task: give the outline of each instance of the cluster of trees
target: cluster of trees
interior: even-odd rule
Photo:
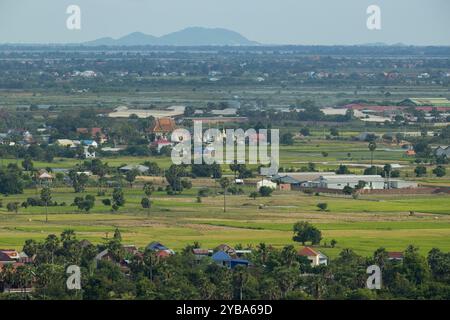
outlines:
[[[83,299],[87,300],[110,299],[167,299],[171,300],[256,299],[411,299],[448,299],[450,295],[450,254],[433,248],[426,257],[420,255],[416,247],[410,246],[404,251],[403,261],[390,260],[384,247],[377,249],[371,257],[363,257],[348,249],[344,249],[326,266],[312,267],[306,258],[298,255],[296,249],[291,245],[278,249],[264,243],[257,245],[246,257],[252,264],[248,267],[239,266],[231,269],[216,264],[208,258],[198,260],[192,253],[192,249],[201,247],[198,243],[187,246],[177,254],[164,258],[158,257],[154,251],[146,250],[137,255],[130,253],[123,248],[120,230],[115,230],[113,238],[103,244],[95,246],[87,241],[78,240],[73,230],[66,230],[60,236],[50,235],[42,242],[26,240],[23,250],[28,256],[36,256],[34,263],[13,268],[6,264],[0,274],[0,286],[20,288],[36,287],[33,293],[1,294],[0,298],[67,299]],[[65,268],[72,263],[81,267],[82,291],[67,291]],[[365,288],[367,279],[366,268],[374,263],[382,269],[382,290],[371,291]],[[111,261],[95,261],[94,257],[105,248],[109,250]]]
[[[24,183],[24,179],[23,173],[17,165],[13,164],[9,164],[6,168],[0,168],[0,194],[8,195],[15,194],[19,194],[23,193]]]

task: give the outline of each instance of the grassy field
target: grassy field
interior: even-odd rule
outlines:
[[[450,251],[450,196],[418,196],[399,199],[392,196],[366,196],[356,200],[350,198],[326,196],[311,196],[298,192],[278,192],[269,198],[258,198],[254,200],[245,195],[227,197],[227,212],[223,212],[223,197],[220,195],[203,198],[202,204],[196,201],[196,187],[178,196],[168,196],[162,192],[156,192],[153,197],[154,202],[150,217],[140,206],[143,191],[138,187],[131,189],[125,189],[127,202],[125,206],[115,213],[101,203],[101,199],[107,198],[109,194],[97,198],[96,205],[92,212],[87,214],[70,205],[76,195],[69,188],[53,189],[53,200],[59,203],[66,202],[67,206],[49,207],[49,222],[45,223],[44,208],[37,207],[21,208],[18,214],[7,212],[5,208],[8,202],[22,202],[28,197],[37,197],[38,190],[28,190],[21,196],[2,197],[3,206],[0,210],[0,248],[20,248],[26,239],[42,239],[52,232],[58,234],[65,229],[71,228],[77,232],[80,238],[85,238],[96,243],[100,243],[111,237],[116,227],[120,228],[125,243],[135,244],[141,247],[156,239],[175,249],[179,249],[197,240],[205,247],[214,247],[222,243],[252,245],[264,242],[277,246],[292,244],[292,225],[297,221],[309,221],[322,230],[324,240],[321,244],[330,243],[331,239],[335,239],[339,242],[336,248],[322,247],[321,250],[334,258],[342,248],[351,248],[362,255],[369,255],[377,248],[382,246],[390,250],[402,250],[409,244],[417,245],[424,254],[433,247]],[[318,211],[316,205],[320,202],[327,202],[329,209],[325,212]],[[96,194],[97,189],[90,189],[85,193]],[[409,211],[415,211],[415,216],[409,216]]]

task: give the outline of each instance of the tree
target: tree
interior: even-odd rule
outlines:
[[[343,189],[343,193],[346,195],[352,195],[354,193],[355,189],[350,186],[346,185]]]
[[[24,160],[22,162],[22,167],[23,167],[25,171],[32,171],[34,168],[34,166],[30,156],[26,156]]]
[[[338,243],[337,240],[333,239],[332,239],[330,243],[331,247],[334,248],[335,248],[335,247],[337,244]]]
[[[260,187],[259,192],[260,196],[263,197],[270,197],[273,191],[273,189],[269,187],[265,186],[261,186],[263,187]]]
[[[444,177],[446,174],[446,168],[444,166],[440,165],[438,166],[433,170],[433,174],[434,174],[438,177]]]
[[[181,181],[181,177],[185,176],[185,167],[182,165],[171,165],[169,169],[169,170],[166,171],[165,176],[171,190],[172,191],[176,193],[181,193],[183,190],[182,182]]]
[[[225,177],[224,177],[220,179],[219,182],[220,185],[223,190],[224,202],[224,212],[226,212],[226,193],[227,189],[230,185],[231,183],[229,179]]]
[[[294,141],[292,133],[288,133],[290,132],[286,133],[281,136],[280,143],[284,145],[293,145],[294,143]]]
[[[418,248],[410,245],[405,251],[404,253],[403,268],[407,279],[411,282],[417,285],[423,284],[428,278],[430,273],[429,267],[425,258],[418,253]]]
[[[236,160],[235,159],[234,163],[230,164],[229,167],[232,172],[233,170],[234,176],[235,180],[237,177],[237,173],[239,169],[239,165],[238,165]]]
[[[113,239],[120,242],[122,241],[122,238],[120,230],[117,227],[114,232]]]
[[[86,213],[88,212],[94,207],[95,203],[95,197],[91,195],[86,195],[86,197],[85,198],[81,197],[77,197],[74,202],[80,210],[84,210]]]
[[[146,197],[141,200],[141,204],[143,208],[147,209],[147,217],[151,216],[150,215],[150,210],[152,202],[151,201],[151,196],[154,191],[154,186],[152,182],[148,182],[144,184],[143,190]]]
[[[312,244],[319,244],[322,238],[321,231],[312,225],[308,222],[303,221],[301,222],[297,222],[293,227],[294,236],[293,237],[293,241],[300,242],[301,242],[304,246],[307,241],[311,241]]]
[[[326,203],[318,203],[317,206],[321,211],[326,211],[328,207],[328,204]]]
[[[40,197],[42,202],[45,204],[46,214],[46,222],[48,222],[48,206],[52,199],[51,190],[49,186],[45,186],[41,191]]]
[[[142,198],[141,200],[141,204],[142,208],[147,209],[147,219],[150,215],[151,201],[149,198]]]
[[[139,174],[139,171],[135,169],[131,170],[126,173],[126,179],[129,183],[131,188],[133,187],[133,184],[136,179],[136,178]]]
[[[254,191],[252,192],[251,192],[249,196],[254,200],[259,196],[259,193],[255,191]]]
[[[222,176],[222,170],[220,165],[215,162],[211,165],[211,175],[213,179],[220,179]]]
[[[335,137],[339,136],[339,132],[337,128],[333,127],[331,128],[330,129],[330,135]]]
[[[416,177],[422,177],[426,175],[427,173],[427,168],[423,165],[418,165],[415,169],[414,171],[416,175]]]
[[[161,173],[161,169],[156,162],[153,162],[147,161],[143,164],[149,168],[149,170],[147,171],[149,175],[155,176],[160,174]]]
[[[350,171],[346,165],[342,165],[341,163],[336,171],[336,174],[340,174],[342,175],[346,174],[350,174]]]
[[[85,174],[84,173],[78,174],[78,172],[74,170],[72,170],[69,172],[69,176],[72,182],[72,186],[73,186],[75,192],[78,193],[84,192],[86,186],[88,181],[88,176]]]
[[[9,203],[8,203],[6,207],[9,213],[10,212],[15,212],[17,215],[19,207],[19,203],[17,202],[11,202]]]
[[[15,194],[22,194],[23,192],[24,183],[20,169],[15,166],[10,166],[5,170],[0,168],[0,194],[8,195]]]
[[[305,136],[310,136],[310,129],[306,127],[301,129],[300,128],[300,132],[303,136],[307,137]]]
[[[377,144],[373,141],[369,143],[368,148],[371,153],[371,166],[373,166],[374,153],[377,148]]]
[[[113,205],[113,207],[112,205],[114,211],[117,211],[119,208],[120,207],[124,206],[125,202],[124,194],[121,188],[115,188],[112,195],[113,201],[112,200]]]

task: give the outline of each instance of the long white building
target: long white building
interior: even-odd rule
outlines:
[[[347,186],[354,188],[361,182],[365,183],[364,189],[373,190],[392,189],[413,188],[417,188],[417,183],[413,182],[405,181],[397,179],[392,179],[388,180],[378,175],[333,175],[329,176],[323,176],[311,182],[310,186],[314,188],[320,188],[340,190],[344,189]]]

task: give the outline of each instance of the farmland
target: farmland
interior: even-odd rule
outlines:
[[[221,243],[239,244],[256,246],[261,241],[279,247],[292,243],[292,225],[297,221],[310,221],[323,232],[323,251],[333,257],[341,250],[348,247],[363,255],[368,255],[379,247],[385,247],[390,250],[403,250],[409,243],[418,246],[424,254],[433,247],[450,251],[450,198],[446,196],[426,196],[397,199],[395,197],[365,196],[357,200],[350,198],[326,196],[311,196],[298,192],[278,193],[269,198],[252,200],[247,196],[227,196],[227,212],[223,213],[223,197],[219,195],[203,198],[202,203],[196,203],[195,188],[179,196],[168,196],[162,192],[156,192],[153,197],[154,204],[149,217],[140,205],[142,190],[137,186],[132,189],[127,188],[125,195],[128,203],[116,213],[112,213],[110,208],[103,205],[100,200],[108,196],[98,197],[96,204],[91,213],[83,213],[71,206],[57,207],[49,207],[49,222],[45,223],[42,207],[21,208],[18,214],[7,212],[4,208],[0,209],[0,247],[9,247],[20,248],[26,239],[43,239],[50,233],[58,234],[67,229],[74,229],[81,238],[85,238],[95,243],[104,243],[117,227],[121,230],[124,242],[140,246],[144,246],[154,240],[160,241],[177,250],[196,241],[207,247],[214,247]],[[53,190],[53,200],[70,204],[76,195],[70,189],[62,188]],[[36,191],[28,190],[24,195],[3,197],[3,203],[13,201],[22,202],[28,197],[36,196]],[[316,205],[320,202],[328,202],[328,212],[318,211]],[[336,248],[324,246],[333,239],[338,241]],[[96,189],[87,189],[87,193],[96,194]],[[410,216],[410,211],[415,211],[414,215]]]

